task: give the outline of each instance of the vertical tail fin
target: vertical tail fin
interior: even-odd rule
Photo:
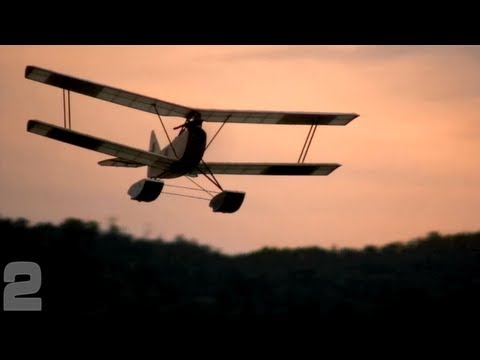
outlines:
[[[152,152],[157,153],[161,153],[161,149],[159,143],[157,139],[154,131],[152,129],[150,137],[149,151]]]
[[[149,151],[155,153],[161,153],[161,148],[158,141],[154,131],[152,130],[151,132],[149,146]],[[157,176],[158,170],[155,169],[150,166],[147,166],[147,177],[150,178],[154,178]]]

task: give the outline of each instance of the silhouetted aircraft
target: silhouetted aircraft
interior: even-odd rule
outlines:
[[[190,179],[202,174],[217,187],[221,192],[213,192],[197,186],[211,196],[210,205],[214,212],[233,213],[241,207],[245,196],[245,192],[224,190],[214,174],[251,175],[280,175],[297,176],[328,175],[341,165],[334,163],[304,163],[318,125],[345,125],[360,115],[352,113],[252,111],[207,109],[192,108],[149,97],[32,66],[27,66],[25,72],[26,78],[64,89],[63,90],[64,128],[36,120],[28,120],[26,131],[115,157],[98,162],[102,166],[128,167],[133,168],[147,166],[147,177],[135,183],[129,188],[128,193],[133,200],[148,202],[157,199],[165,185],[162,179],[171,179],[185,176]],[[281,125],[310,125],[309,130],[297,163],[250,163],[228,162],[204,162],[203,157],[205,152],[226,123],[276,124]],[[150,145],[148,151],[132,147],[71,130],[70,103],[70,91],[155,114],[159,117],[170,143],[162,149],[153,130],[150,137]],[[162,120],[161,116],[181,117],[185,119],[183,124],[175,128],[180,133],[171,141]],[[207,134],[202,128],[202,122],[219,122],[221,126],[207,144]]]

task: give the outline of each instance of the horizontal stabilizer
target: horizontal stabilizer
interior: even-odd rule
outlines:
[[[293,176],[326,175],[328,175],[342,165],[338,164],[332,163],[221,163],[217,162],[215,163],[206,163],[210,171],[215,174],[246,175],[264,175]],[[203,172],[208,173],[207,169],[203,164],[199,167]]]
[[[135,168],[144,166],[146,165],[137,162],[123,159],[119,158],[111,158],[113,159],[108,159],[98,162],[99,165],[104,166],[122,167]]]

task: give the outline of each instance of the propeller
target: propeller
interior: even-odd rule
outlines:
[[[200,121],[201,121],[201,114],[198,112],[194,110],[192,110],[186,115],[186,119],[184,123],[180,125],[173,128],[174,130],[181,129],[185,128],[191,122],[195,120]]]
[[[180,125],[173,128],[175,130],[186,127],[186,126],[189,121],[188,118],[184,123]]]

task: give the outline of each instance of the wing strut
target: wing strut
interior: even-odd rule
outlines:
[[[298,163],[304,163],[305,160],[310,147],[314,136],[318,125],[318,121],[314,121],[316,122],[311,124],[313,125],[311,125],[304,144],[298,160]]]
[[[62,99],[63,101],[63,106],[64,124],[64,128],[72,130],[71,129],[71,107],[70,94],[70,90],[63,89]],[[67,128],[67,124],[68,122],[68,126]]]
[[[221,186],[217,179],[215,177],[213,173],[208,166],[202,159],[201,161],[204,166],[207,170],[211,176],[212,178],[209,177],[205,172],[200,169],[200,167],[197,167],[197,170],[201,173],[210,181],[216,186],[223,192],[224,190]]]

